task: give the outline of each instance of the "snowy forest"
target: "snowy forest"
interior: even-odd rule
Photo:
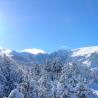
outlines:
[[[84,50],[83,52],[83,48],[74,50],[60,50],[49,54],[47,53],[41,53],[36,55],[29,53],[25,52],[21,52],[11,51],[9,53],[7,49],[1,49],[0,52],[0,98],[98,98],[98,52],[98,47],[90,47],[84,49],[85,51]],[[93,50],[91,49],[94,48]],[[89,52],[88,50],[89,48]]]

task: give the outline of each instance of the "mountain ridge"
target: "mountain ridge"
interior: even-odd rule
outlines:
[[[69,98],[73,98],[75,95],[75,97],[74,98],[77,98],[76,95],[76,91],[77,93],[77,94],[81,87],[83,87],[84,90],[85,88],[85,94],[84,92],[82,93],[86,96],[89,96],[85,98],[98,98],[97,94],[98,90],[95,86],[96,85],[98,85],[98,46],[94,46],[90,47],[87,47],[69,50],[60,50],[50,53],[45,53],[38,51],[37,54],[33,54],[29,52],[17,52],[12,50],[6,49],[0,49],[0,78],[1,76],[0,85],[0,92],[2,91],[2,93],[0,93],[0,96],[2,98],[1,96],[8,96],[12,90],[17,86],[14,85],[21,83],[29,82],[30,84],[30,92],[28,93],[32,92],[30,98],[32,98],[32,96],[37,96],[33,98],[39,97],[38,96],[38,95],[41,96],[40,93],[44,96],[46,96],[42,98],[50,98],[50,95],[52,98],[56,98],[52,96],[57,96],[61,98],[64,98],[61,96],[65,96],[64,93],[68,94]],[[38,94],[37,95],[34,95],[35,94],[32,88],[36,89],[35,90]],[[67,88],[67,92],[65,91]]]

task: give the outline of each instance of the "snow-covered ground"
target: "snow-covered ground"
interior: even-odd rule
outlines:
[[[67,50],[62,50],[56,51],[52,53],[48,53],[40,49],[35,49],[37,48],[31,49],[26,49],[20,52],[17,52],[12,50],[1,48],[0,51],[0,98],[3,98],[5,95],[6,97],[11,94],[12,94],[13,91],[15,91],[17,86],[20,87],[19,85],[22,84],[20,94],[24,96],[29,96],[29,98],[57,98],[55,97],[62,98],[67,98],[69,95],[69,98],[79,98],[81,97],[86,98],[98,98],[98,46],[94,46],[92,47],[86,47],[77,49]]]

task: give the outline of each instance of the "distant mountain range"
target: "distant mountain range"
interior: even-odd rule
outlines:
[[[8,66],[6,66],[8,62],[8,65],[12,65],[10,66],[11,67],[11,70],[18,70],[18,73],[16,72],[18,74],[20,73],[21,70],[21,74],[25,75],[24,74],[23,71],[25,71],[26,74],[26,69],[24,67],[28,68],[28,69],[32,69],[33,67],[35,68],[36,66],[38,66],[40,70],[37,69],[33,69],[34,72],[36,73],[35,71],[38,70],[39,71],[39,76],[38,75],[36,75],[33,73],[32,78],[34,80],[40,81],[40,80],[44,75],[41,75],[46,73],[47,77],[51,77],[51,78],[48,78],[48,81],[51,84],[52,87],[51,88],[50,91],[51,93],[53,93],[52,88],[53,90],[56,89],[57,87],[54,87],[55,85],[57,86],[62,84],[58,84],[58,83],[60,83],[60,80],[62,80],[63,81],[64,80],[64,82],[65,84],[62,85],[65,85],[67,83],[69,86],[70,82],[67,81],[67,82],[65,81],[66,79],[63,79],[63,80],[61,79],[61,77],[65,77],[67,75],[71,73],[72,73],[72,76],[71,76],[72,78],[71,79],[73,79],[73,78],[78,78],[76,80],[80,81],[80,80],[78,80],[79,79],[79,74],[81,76],[81,79],[83,78],[84,80],[83,81],[84,84],[86,84],[87,87],[90,91],[92,91],[92,95],[91,95],[92,97],[79,97],[79,98],[98,98],[98,46],[92,46],[92,47],[84,47],[84,48],[72,49],[72,50],[59,50],[52,53],[48,53],[42,50],[34,48],[34,49],[26,49],[20,52],[16,52],[17,51],[9,50],[9,49],[4,49],[4,48],[2,48],[0,49],[0,64],[1,64],[0,67],[1,72],[0,72],[0,77],[3,77],[3,80],[1,78],[0,83],[1,84],[0,87],[2,89],[3,88],[3,91],[2,90],[0,90],[2,92],[0,95],[1,96],[7,95],[4,93],[5,89],[3,88],[3,86],[5,87],[6,86],[6,84],[3,84],[9,81],[7,79],[6,82],[4,81],[4,78],[7,78],[5,74],[4,75],[2,70],[2,65],[3,67],[5,66],[6,68],[8,68]],[[75,87],[69,87],[73,89],[77,89],[75,87],[77,87],[77,85],[79,85],[80,82],[75,84],[76,85]],[[22,82],[19,82],[20,80],[18,79],[18,80],[15,80],[15,81],[13,80],[16,83],[18,84]],[[8,93],[9,94],[9,93],[14,87],[12,87]],[[53,95],[51,95],[52,96],[51,98],[57,98],[57,97],[53,97]],[[69,72],[70,70],[69,70],[71,68],[72,72]],[[61,88],[59,87],[57,90],[60,90]],[[34,75],[37,79],[33,78]],[[66,69],[68,69],[68,72],[66,72]],[[84,83],[84,81],[88,82],[88,83]],[[58,96],[60,96],[60,94],[56,92],[57,94],[59,94]],[[49,97],[50,95],[47,95],[47,98]],[[75,73],[72,73],[73,71],[75,71]],[[69,81],[70,78],[67,77]],[[62,98],[67,98],[67,97],[62,97]],[[46,86],[46,88],[50,88]],[[72,95],[77,96],[75,94]],[[6,69],[5,70],[4,72],[6,72]],[[58,97],[58,98],[61,98],[61,97]],[[7,62],[7,60],[9,61]],[[68,66],[70,66],[69,68]],[[41,70],[43,70],[42,72]],[[76,74],[76,72],[78,73]],[[22,75],[20,75],[22,77]],[[2,81],[4,81],[4,83]],[[53,89],[53,87],[55,88]],[[0,97],[0,98],[2,98],[2,97]],[[34,98],[36,98],[35,96]],[[71,98],[70,96],[69,98]],[[68,73],[68,74],[65,74]],[[54,84],[57,83],[57,84]],[[76,97],[73,97],[76,98]],[[13,84],[15,86],[15,85]]]

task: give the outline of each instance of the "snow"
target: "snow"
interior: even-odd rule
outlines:
[[[42,54],[48,53],[43,50],[35,48],[31,48],[33,49],[26,49],[21,52],[26,52],[37,55],[37,54],[41,53]]]
[[[78,98],[76,97],[77,93],[79,96],[90,96],[86,98],[98,98],[98,72],[98,63],[97,61],[98,57],[96,53],[97,51],[98,53],[98,46],[93,46],[95,47],[86,47],[77,49],[69,50],[71,51],[64,50],[58,51],[48,54],[43,50],[35,48],[31,49],[26,49],[21,52],[16,52],[9,49],[0,49],[0,60],[1,62],[1,58],[4,59],[0,64],[0,98],[2,98],[5,96],[12,96],[15,94],[18,96],[13,98],[24,98],[24,95],[25,94],[26,94],[30,97],[27,98],[56,98],[54,97],[62,98],[66,96],[73,96],[69,98]],[[24,86],[26,90],[24,90],[23,94],[19,91],[18,90],[15,84],[19,85],[20,83],[28,84]],[[90,97],[94,95],[95,97]],[[94,53],[93,57],[92,54],[92,53]],[[80,93],[81,92],[81,95],[79,95]],[[92,65],[92,66],[89,65],[93,64]],[[91,67],[94,66],[94,68]],[[5,57],[4,55],[5,53]],[[96,63],[96,67],[95,65]],[[90,95],[89,93],[90,91]]]
[[[98,46],[94,46],[90,47],[87,47],[76,49],[71,50],[73,51],[72,56],[72,57],[79,56],[87,56],[85,55],[89,56],[93,53],[98,52]]]
[[[13,56],[10,54],[14,51],[9,49],[4,48],[0,48],[0,56],[4,57],[3,56],[5,55],[9,57]]]
[[[95,91],[95,93],[98,97],[98,91]]]
[[[92,89],[93,93],[94,94],[98,96],[98,90],[96,90]]]
[[[3,53],[4,53],[8,56],[10,56],[10,53],[13,51],[9,49],[4,49]]]
[[[9,96],[7,97],[10,98],[24,98],[24,94],[23,96],[22,92],[20,92],[17,88],[13,90],[12,90]]]

